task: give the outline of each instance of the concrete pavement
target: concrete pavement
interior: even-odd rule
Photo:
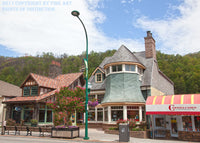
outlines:
[[[85,132],[84,134],[84,129],[81,129],[80,132],[80,138],[70,139],[51,138],[50,137],[50,133],[47,133],[46,132],[45,137],[39,137],[39,133],[37,132],[33,132],[33,136],[26,136],[26,132],[21,132],[20,135],[14,135],[14,132],[10,132],[10,135],[8,135],[0,136],[0,143],[26,143],[30,141],[30,142],[37,143],[56,143],[69,142],[78,143],[82,142],[85,143],[85,142],[89,143],[110,142],[119,142],[119,135],[105,134],[103,133],[105,132],[100,129],[90,129],[89,127],[88,135],[90,139],[89,140],[85,140],[83,139]],[[168,140],[148,139],[142,139],[130,137],[130,143],[191,143],[186,141]]]

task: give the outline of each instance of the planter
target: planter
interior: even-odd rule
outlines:
[[[77,128],[52,128],[52,130],[51,137],[60,138],[72,138],[79,137],[79,127],[75,127]]]

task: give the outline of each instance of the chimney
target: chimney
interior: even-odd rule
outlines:
[[[61,64],[59,62],[53,61],[52,62],[50,65],[49,70],[49,77],[54,78],[61,74],[62,74]]]
[[[156,56],[155,41],[153,37],[152,38],[152,33],[149,31],[147,31],[147,37],[144,37],[145,41],[145,52],[146,58],[154,58],[156,61]]]

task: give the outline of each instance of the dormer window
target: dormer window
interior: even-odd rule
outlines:
[[[117,72],[122,71],[122,65],[114,65],[116,66],[112,66],[112,72]]]
[[[31,87],[24,87],[23,90],[23,96],[34,96],[38,95],[38,86],[33,86]]]
[[[97,82],[102,82],[102,73],[96,73],[96,79],[95,77],[96,81]]]

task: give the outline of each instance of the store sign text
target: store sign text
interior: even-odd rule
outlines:
[[[197,109],[197,107],[195,106],[185,106],[173,105],[169,105],[169,110],[172,111],[192,111]]]

